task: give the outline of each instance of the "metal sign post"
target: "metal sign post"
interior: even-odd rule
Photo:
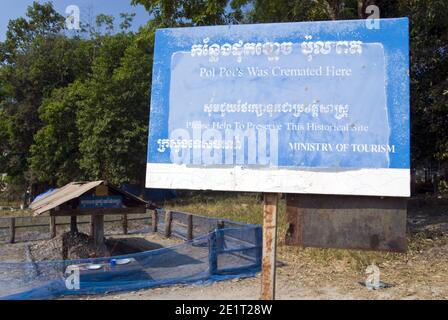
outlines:
[[[278,197],[278,193],[264,193],[263,216],[263,244],[262,267],[262,273],[261,296],[261,300],[275,300],[276,261],[277,230]]]

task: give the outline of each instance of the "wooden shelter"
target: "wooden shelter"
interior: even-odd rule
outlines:
[[[142,199],[115,186],[103,180],[90,182],[72,182],[61,188],[53,191],[34,201],[30,206],[34,216],[39,216],[47,212],[51,215],[51,233],[53,238],[56,234],[55,223],[55,218],[59,216],[71,216],[70,232],[77,232],[77,216],[91,216],[91,235],[96,246],[101,246],[104,242],[104,215],[122,215],[126,221],[127,214],[145,213],[148,203]]]

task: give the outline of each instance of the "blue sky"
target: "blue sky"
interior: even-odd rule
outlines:
[[[136,13],[133,24],[133,30],[137,30],[142,25],[146,23],[149,19],[149,15],[142,6],[134,7],[130,5],[131,0],[52,0],[54,6],[58,12],[65,16],[65,8],[70,5],[76,5],[80,8],[81,14],[81,22],[95,22],[95,16],[101,13],[113,15],[116,17],[116,22],[117,28],[120,20],[119,17],[120,12]],[[32,4],[33,0],[1,0],[0,17],[0,41],[4,41],[8,23],[10,19],[15,19],[21,16],[25,16],[27,7]],[[40,3],[49,2],[44,0],[39,0]]]

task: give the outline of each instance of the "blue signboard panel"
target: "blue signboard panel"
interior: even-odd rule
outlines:
[[[109,209],[112,208],[122,208],[122,197],[120,196],[84,196],[80,198],[80,204],[79,208],[82,209],[107,208]]]
[[[245,191],[399,196],[409,196],[409,76],[408,19],[382,19],[378,30],[363,20],[223,26],[165,29],[157,30],[156,35],[148,148],[147,187],[155,188],[203,189]]]

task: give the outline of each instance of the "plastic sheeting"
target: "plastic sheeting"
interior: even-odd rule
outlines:
[[[262,231],[260,226],[242,224],[229,221],[224,221],[226,227],[222,229],[215,229],[219,220],[211,218],[194,216],[195,232],[196,237],[190,241],[171,247],[117,257],[101,258],[80,260],[50,261],[27,263],[0,263],[0,299],[22,300],[27,299],[51,299],[69,295],[87,295],[136,290],[178,284],[202,283],[220,280],[253,276],[260,271],[261,263],[261,245]],[[172,231],[176,236],[184,237],[185,231],[179,223]],[[122,265],[113,264],[118,259],[129,259],[129,263]],[[89,270],[88,267],[93,265],[100,266],[98,270]],[[163,216],[163,210],[158,213]],[[179,213],[178,219],[183,216]]]

